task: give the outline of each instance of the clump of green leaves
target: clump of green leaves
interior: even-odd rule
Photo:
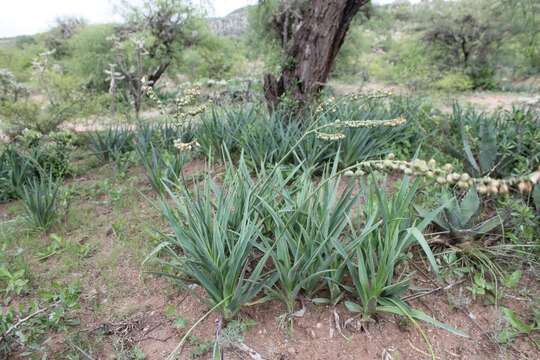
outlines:
[[[170,184],[176,182],[180,176],[184,165],[187,160],[187,156],[185,152],[174,150],[171,152],[165,149],[160,149],[151,144],[148,150],[144,149],[143,144],[137,143],[136,147],[137,153],[145,170],[147,178],[155,192],[161,195],[166,194],[166,184]]]
[[[345,301],[348,310],[362,314],[363,320],[367,320],[376,313],[381,312],[397,314],[412,319],[421,320],[459,335],[464,335],[461,331],[457,330],[430,317],[421,311],[409,307],[402,299],[404,293],[408,288],[409,277],[405,274],[397,277],[397,269],[405,259],[405,255],[409,248],[415,244],[421,247],[429,261],[434,271],[438,272],[438,266],[427,242],[421,233],[444,207],[444,205],[432,211],[420,222],[416,222],[412,209],[418,185],[409,183],[409,179],[405,178],[397,192],[389,197],[382,188],[371,185],[370,190],[366,197],[366,202],[363,212],[364,219],[371,219],[366,222],[379,224],[373,230],[363,234],[347,264],[352,281],[351,291],[359,302],[353,301]],[[352,234],[353,238],[358,235]]]
[[[159,248],[165,250],[175,259],[182,259],[180,270],[206,290],[211,306],[218,306],[218,310],[227,320],[237,314],[242,306],[252,301],[265,286],[271,286],[273,281],[265,271],[265,265],[270,254],[258,255],[259,240],[261,236],[258,223],[251,214],[256,210],[250,204],[256,196],[251,189],[246,191],[247,172],[237,171],[231,166],[227,174],[227,180],[222,188],[209,176],[205,179],[204,183],[193,190],[184,185],[167,187],[172,203],[161,201],[162,212],[174,232]]]
[[[55,223],[59,215],[59,195],[60,183],[49,176],[31,180],[27,185],[23,185],[22,190],[20,195],[24,205],[26,214],[26,219],[31,226],[41,231],[46,231]]]
[[[490,176],[505,177],[515,174],[530,173],[540,162],[540,146],[537,140],[540,135],[540,118],[532,109],[520,108],[515,108],[507,112],[500,111],[490,115],[476,111],[472,108],[463,109],[457,102],[454,106],[452,115],[442,125],[441,130],[437,137],[435,145],[439,147],[440,139],[447,139],[442,142],[442,150],[459,161],[463,162],[465,170],[474,177]]]
[[[26,290],[29,283],[26,273],[26,269],[21,269],[10,271],[6,266],[2,265],[0,268],[0,281],[6,286],[3,286],[3,291],[6,296],[11,295],[20,295]]]
[[[111,127],[103,131],[99,130],[94,132],[89,135],[90,148],[99,161],[106,163],[112,161],[116,162],[120,160],[121,156],[132,149],[132,140],[133,136],[132,132],[127,129],[116,127]]]
[[[0,156],[0,201],[5,202],[18,197],[23,185],[27,183],[31,178],[36,177],[37,171],[35,164],[32,159],[16,150],[14,146],[8,146],[2,153]]]
[[[30,130],[25,130],[17,138],[15,142],[10,144],[4,149],[0,155],[0,201],[8,201],[19,197],[22,191],[23,186],[28,184],[31,180],[49,175],[54,179],[60,179],[70,174],[70,155],[72,148],[73,134],[64,131],[52,133],[46,136],[36,131]]]
[[[281,198],[279,202],[270,203],[265,202],[265,208],[272,220],[271,231],[265,238],[266,250],[271,255],[277,278],[276,287],[267,289],[271,296],[283,302],[286,306],[288,315],[293,315],[296,303],[301,296],[311,298],[326,286],[326,277],[332,277],[339,253],[335,251],[335,246],[348,223],[348,214],[358,197],[353,195],[351,185],[342,194],[338,189],[340,179],[337,175],[337,161],[334,168],[322,176],[320,186],[312,182],[312,173],[307,171],[295,178],[291,186],[287,187],[287,178],[277,172],[276,179],[281,181]]]
[[[440,214],[433,219],[433,223],[440,229],[446,232],[450,238],[451,243],[461,243],[473,240],[487,235],[497,227],[502,226],[503,222],[502,218],[498,214],[487,219],[482,219],[482,207],[477,192],[475,188],[470,188],[466,194],[460,199],[454,195],[450,195],[447,191],[441,198],[441,203],[446,205]],[[427,211],[418,206],[414,206],[422,217],[426,217]]]

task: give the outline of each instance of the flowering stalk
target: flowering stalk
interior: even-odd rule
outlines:
[[[402,116],[394,119],[386,120],[357,120],[345,121],[337,120],[324,126],[320,129],[329,128],[334,128],[338,129],[349,128],[371,128],[390,127],[394,127],[402,125],[408,121]],[[329,133],[325,132],[317,131],[317,137],[322,140],[332,141],[343,140],[346,136],[344,133],[340,132]]]
[[[342,97],[342,100],[349,100],[356,101],[361,99],[364,100],[371,100],[378,99],[387,98],[393,95],[393,92],[387,91],[379,90],[381,91],[374,91],[365,93],[359,92],[346,95]],[[319,104],[315,110],[317,114],[324,112],[325,110],[333,113],[337,112],[337,107],[338,103],[333,95],[327,99]]]
[[[207,108],[206,104],[199,105],[189,108],[188,107],[192,106],[200,95],[200,89],[196,88],[188,88],[183,94],[183,96],[175,98],[174,102],[175,108],[172,116],[176,124],[180,126],[187,126],[189,129],[190,119],[204,112]],[[156,94],[152,86],[144,85],[143,90],[150,99],[157,105],[161,115],[166,115],[168,112],[166,107]],[[184,144],[180,138],[174,141],[174,146],[181,151],[190,151],[199,146],[199,143],[195,140]],[[145,84],[144,79],[143,80],[143,84]]]
[[[532,191],[534,185],[540,181],[540,168],[531,174],[522,176],[511,177],[504,179],[497,179],[489,177],[474,178],[467,173],[461,173],[455,172],[451,164],[446,164],[440,167],[434,159],[427,161],[419,159],[408,161],[396,160],[394,155],[390,154],[387,159],[381,160],[373,160],[362,162],[356,165],[356,171],[351,170],[347,171],[345,175],[350,176],[362,176],[372,171],[387,171],[385,172],[399,171],[406,175],[420,176],[435,180],[439,185],[455,185],[462,189],[466,189],[474,185],[480,194],[488,194],[492,195],[509,193],[511,187],[516,187],[522,193],[528,193]]]

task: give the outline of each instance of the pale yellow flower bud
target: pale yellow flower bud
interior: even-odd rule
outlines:
[[[526,181],[522,181],[518,184],[518,188],[521,193],[528,193],[532,191],[532,185],[530,182]]]
[[[447,183],[447,180],[443,177],[439,177],[436,179],[437,183],[438,183],[442,185]]]
[[[479,185],[477,188],[478,192],[481,194],[486,194],[488,192],[488,188],[484,185]]]

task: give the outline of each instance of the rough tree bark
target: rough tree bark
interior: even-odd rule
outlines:
[[[313,97],[319,92],[326,82],[353,18],[364,5],[368,4],[370,0],[306,0],[295,6],[291,5],[291,1],[283,1],[279,11],[272,20],[272,28],[280,35],[284,56],[284,66],[279,78],[271,74],[266,74],[264,78],[264,85],[265,97],[270,109],[274,109],[282,100],[285,93],[301,107],[310,102]]]

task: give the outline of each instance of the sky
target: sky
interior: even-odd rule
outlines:
[[[91,23],[102,23],[118,21],[119,17],[114,10],[114,3],[118,3],[118,0],[0,0],[2,4],[0,14],[0,38],[21,35],[29,35],[45,31],[51,28],[54,24],[56,18],[63,16],[77,16],[82,17]],[[210,14],[214,16],[224,16],[233,11],[248,4],[254,4],[258,0],[202,0],[210,3],[212,8]],[[394,0],[379,0],[375,3],[388,3]]]
[[[115,21],[119,21],[119,15],[115,15],[114,6],[119,1],[109,0],[0,0],[1,5],[0,18],[0,38],[33,34],[45,31],[53,26],[56,18],[62,16],[77,16],[82,17],[91,23],[102,23]],[[213,8],[210,13],[214,16],[223,16],[237,9],[246,5],[256,3],[256,0],[207,0]]]

